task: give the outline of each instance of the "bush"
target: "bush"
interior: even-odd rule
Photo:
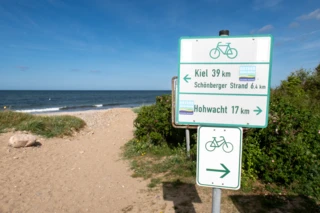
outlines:
[[[269,122],[268,127],[264,129],[250,129],[244,139],[243,162],[243,168],[246,174],[254,178],[258,177],[267,183],[274,183],[285,186],[296,192],[315,197],[320,198],[320,131],[320,100],[315,98],[319,93],[319,79],[315,73],[299,70],[288,77],[287,81],[283,81],[280,87],[272,91],[270,107]]]
[[[137,117],[134,122],[136,139],[140,141],[144,141],[146,143],[150,143],[154,145],[158,145],[166,143],[170,146],[178,146],[179,143],[184,143],[185,139],[185,130],[173,128],[171,121],[171,95],[164,95],[156,97],[156,103],[152,105],[148,106],[143,106],[140,110]]]
[[[314,72],[303,70],[299,70],[291,74],[278,88],[272,89],[270,103],[268,127],[263,129],[249,129],[244,137],[243,144],[243,159],[242,164],[244,180],[249,181],[254,180],[258,178],[266,183],[273,183],[269,187],[276,184],[278,187],[293,190],[294,192],[320,199],[320,85],[320,64]],[[133,143],[136,151],[143,154],[147,149],[157,150],[157,147],[165,147],[164,144],[177,147],[181,143],[185,142],[184,135],[185,137],[184,129],[176,129],[171,126],[171,97],[167,95],[157,97],[155,105],[142,107],[134,124],[136,128],[135,134],[137,143]],[[196,142],[196,135],[194,130],[191,137]],[[191,146],[194,150],[197,146]],[[193,170],[196,168],[189,167]]]

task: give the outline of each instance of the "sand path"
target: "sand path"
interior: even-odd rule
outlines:
[[[0,153],[0,212],[122,212],[122,209],[129,208],[139,199],[139,192],[146,188],[146,182],[131,177],[132,172],[128,170],[128,164],[120,159],[120,147],[134,136],[132,122],[135,116],[131,109],[116,109],[107,111],[79,113],[76,115],[81,117],[88,123],[88,127],[75,137],[40,140],[43,146],[19,149],[7,148],[7,142],[12,133],[0,135],[1,148]]]
[[[181,190],[170,188],[170,184],[151,191],[147,187],[149,181],[131,177],[132,172],[129,168],[128,162],[121,160],[121,147],[133,137],[133,121],[136,116],[131,109],[113,109],[105,111],[91,111],[72,114],[80,117],[86,121],[87,126],[84,130],[72,137],[48,139],[40,139],[42,146],[16,149],[7,147],[8,140],[12,133],[0,134],[0,213],[13,212],[92,212],[96,213],[101,212],[108,213],[121,212],[128,212],[132,213],[139,212],[168,212],[210,212],[211,206],[210,190],[199,190],[198,195],[194,185],[185,185]],[[181,211],[176,208],[180,201]]]

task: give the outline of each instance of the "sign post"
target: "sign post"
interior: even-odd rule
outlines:
[[[180,56],[179,63],[178,84],[176,93],[175,120],[175,125],[189,125],[198,126],[197,185],[212,187],[212,213],[220,213],[221,189],[231,189],[236,190],[240,188],[241,176],[242,136],[243,132],[241,127],[256,128],[265,128],[268,124],[272,59],[272,49],[273,39],[272,35],[230,36],[228,30],[219,31],[219,37],[186,37],[180,39]]]
[[[183,128],[187,130],[185,130],[186,136],[186,146],[188,159],[190,156],[190,133],[189,129],[196,129],[197,127],[198,126],[184,125],[176,125],[175,122],[176,119],[174,118],[176,117],[175,113],[175,109],[176,105],[175,106],[176,100],[176,95],[177,87],[176,80],[177,82],[177,78],[176,76],[172,78],[172,113],[172,124],[174,128]]]
[[[268,114],[270,94],[271,71],[272,59],[271,61],[272,43],[273,40],[271,35],[264,36],[252,36],[232,37],[227,36],[198,38],[189,37],[180,39],[180,54],[176,114],[176,123],[180,125],[195,125],[216,126],[239,127],[263,128],[267,126],[268,122]]]

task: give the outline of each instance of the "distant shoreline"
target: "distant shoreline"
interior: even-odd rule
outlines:
[[[73,115],[86,114],[90,114],[101,113],[109,111],[113,109],[131,109],[129,108],[111,108],[109,109],[94,109],[82,111],[58,111],[54,112],[38,113],[34,113],[34,115],[45,115],[43,116],[50,115],[54,116],[63,115]]]
[[[40,111],[32,111],[34,112],[15,110],[7,110],[10,111],[16,112],[27,113],[36,115],[40,115],[57,114],[55,115],[62,114],[72,114],[77,113],[96,112],[100,112],[107,111],[113,109],[130,109],[139,108],[143,106],[153,105],[151,104],[143,104],[141,105],[134,106],[130,107],[124,106],[123,107],[119,106],[107,108],[98,108],[84,109],[80,109],[68,110],[64,110]],[[4,111],[6,110],[2,110],[0,111]]]
[[[111,110],[126,109],[132,109],[141,107],[147,105],[140,105],[142,106],[132,107],[116,107],[112,108],[92,109],[85,110],[69,111],[59,111],[49,112],[37,113],[33,113],[31,114],[38,115],[72,115],[81,114],[86,113],[84,114],[91,113],[101,113],[106,112]]]
[[[0,91],[0,110],[3,110],[5,106],[7,110],[11,110],[17,112],[31,113],[34,114],[67,111],[78,111],[97,110],[115,108],[130,108],[153,104],[156,102],[156,97],[162,95],[171,94],[170,91],[99,91],[95,91],[90,91],[10,91],[6,92]]]
[[[40,92],[42,91],[49,92],[54,91],[61,92],[65,92],[63,91],[70,92],[74,91],[77,92],[100,92],[98,91],[105,92],[166,92],[171,91],[171,89],[165,90],[9,90],[0,89],[0,92],[5,91],[12,91],[29,92],[27,91],[38,92],[36,91]]]

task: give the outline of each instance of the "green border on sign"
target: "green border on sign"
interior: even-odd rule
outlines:
[[[202,186],[219,188],[226,189],[231,189],[236,190],[240,189],[241,179],[241,172],[242,154],[242,138],[243,132],[242,128],[238,127],[239,128],[231,128],[234,129],[239,129],[240,134],[240,138],[239,157],[239,162],[238,181],[238,185],[235,187],[222,186],[218,185],[213,185],[201,184],[199,181],[199,171],[200,155],[199,151],[200,137],[200,130],[202,127],[221,128],[229,128],[227,127],[219,127],[203,126],[199,126],[197,130],[198,131],[197,138],[197,162],[196,177],[196,181],[198,185]],[[231,129],[230,127],[229,129]]]
[[[268,126],[268,121],[270,98],[270,90],[272,74],[271,72],[272,68],[273,56],[273,36],[271,35],[245,35],[243,36],[223,36],[201,37],[181,37],[179,41],[179,63],[177,83],[178,83],[177,91],[176,106],[176,124],[183,125],[201,125],[223,127],[241,127],[260,128],[264,128]],[[251,94],[224,94],[222,95],[249,96],[267,96],[266,117],[265,124],[263,125],[258,125],[236,124],[226,124],[214,123],[192,122],[179,122],[179,114],[180,94],[201,94],[199,93],[180,93],[180,68],[181,64],[269,64],[269,72],[268,91],[267,95]],[[270,61],[268,62],[251,62],[247,63],[243,62],[233,63],[216,63],[212,62],[208,63],[180,63],[181,61],[181,40],[188,39],[208,39],[217,38],[221,39],[240,38],[254,38],[256,37],[270,37],[271,41],[270,50]],[[205,93],[200,93],[203,94],[221,95],[223,94]]]

